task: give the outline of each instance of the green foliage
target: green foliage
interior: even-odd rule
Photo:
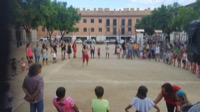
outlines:
[[[189,6],[181,6],[177,3],[172,4],[167,6],[163,5],[159,8],[152,11],[152,14],[148,16],[144,16],[141,20],[135,27],[145,29],[145,32],[148,34],[152,34],[155,29],[161,29],[163,32],[168,34],[172,32],[173,31],[187,31],[189,22],[196,19],[200,19],[200,0],[197,0],[196,2]]]

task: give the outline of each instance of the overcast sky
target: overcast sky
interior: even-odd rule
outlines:
[[[172,3],[177,2],[181,5],[186,5],[194,2],[197,0],[56,0],[59,1],[63,1],[67,2],[68,6],[71,5],[76,8],[84,8],[88,9],[101,8],[109,8],[113,10],[114,9],[132,8],[137,9],[135,8],[145,9],[149,8],[153,9],[159,7],[163,4],[165,5],[174,4]]]

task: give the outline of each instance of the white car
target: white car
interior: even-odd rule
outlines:
[[[48,39],[44,37],[45,38],[41,38],[38,40],[42,43],[47,43],[48,41]]]
[[[77,39],[75,40],[77,44],[82,44],[82,40],[81,39]]]

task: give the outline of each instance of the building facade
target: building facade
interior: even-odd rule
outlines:
[[[65,35],[65,37],[68,37],[72,39],[72,41],[79,38],[83,40],[89,39],[93,39],[97,41],[103,41],[106,39],[118,39],[116,40],[122,39],[126,39],[130,38],[135,37],[136,33],[135,24],[138,23],[143,16],[152,14],[151,13],[150,7],[149,9],[141,10],[138,9],[134,10],[133,8],[129,9],[130,8],[125,8],[122,10],[111,10],[108,8],[100,8],[91,10],[83,8],[82,10],[78,9],[77,10],[82,16],[80,21],[76,25],[77,31]],[[39,27],[38,30],[38,38],[44,37],[48,36],[46,29]],[[53,37],[60,37],[60,33],[59,31],[55,31],[53,35]]]

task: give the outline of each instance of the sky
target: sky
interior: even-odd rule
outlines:
[[[84,9],[82,8],[84,8],[92,10],[95,8],[97,9],[100,8],[110,8],[111,10],[118,9],[128,8],[132,8],[136,9],[139,8],[143,10],[149,8],[153,9],[156,8],[160,7],[162,4],[167,5],[175,3],[173,2],[177,2],[181,5],[187,5],[196,1],[197,0],[56,0],[58,1],[62,1],[67,2],[68,6],[71,5],[76,8]]]

